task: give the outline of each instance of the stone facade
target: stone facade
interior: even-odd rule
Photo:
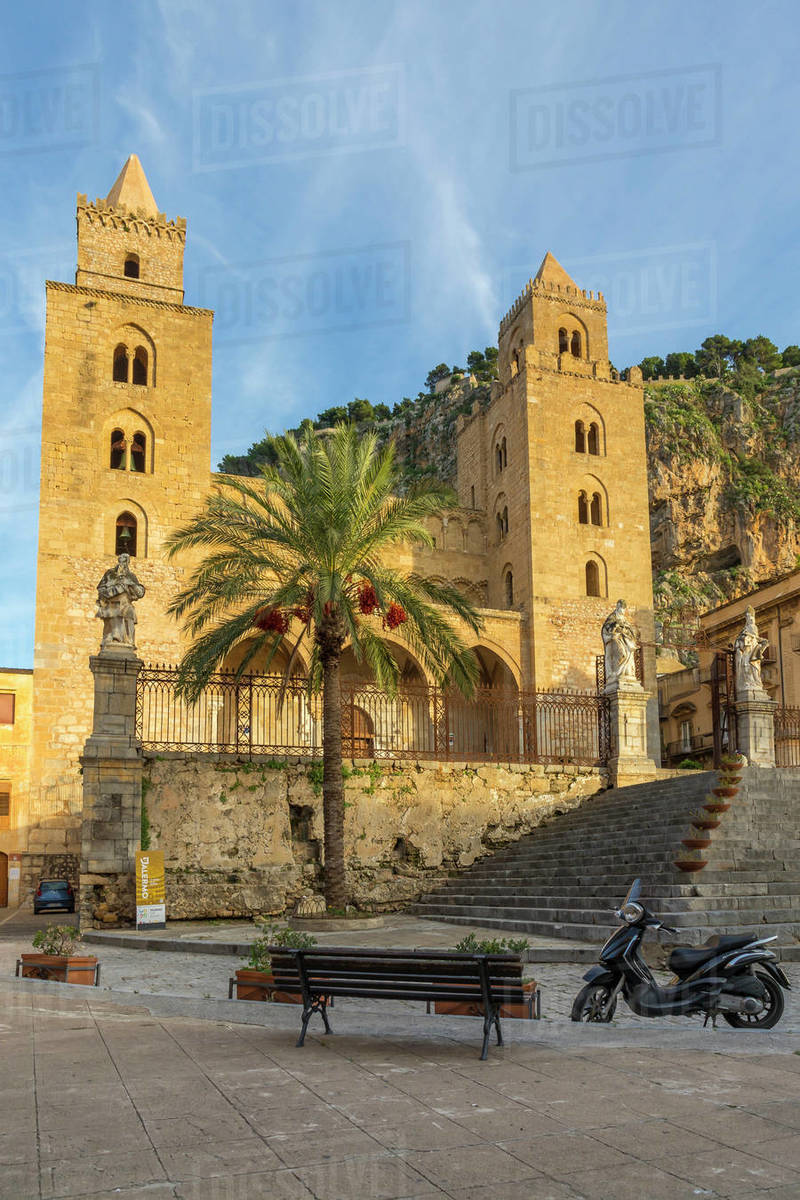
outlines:
[[[179,628],[166,611],[193,560],[168,561],[163,548],[167,534],[197,511],[217,477],[210,471],[212,312],[184,304],[182,267],[187,223],[160,213],[138,160],[132,155],[105,201],[78,196],[78,258],[75,284],[48,282],[45,354],[35,658],[35,709],[31,756],[34,787],[55,786],[74,775],[91,722],[92,692],[86,661],[98,648],[92,586],[121,549],[132,554],[132,567],[148,593],[138,606],[138,655],[145,663],[178,661],[184,647]],[[619,382],[608,363],[605,303],[600,295],[582,292],[550,255],[500,326],[499,378],[487,407],[461,420],[457,436],[459,508],[435,526],[436,549],[408,550],[397,562],[461,586],[484,610],[485,630],[473,643],[481,661],[483,683],[507,689],[594,688],[600,626],[612,599],[624,596],[645,644],[645,685],[651,687],[653,635],[642,391],[635,368],[628,382]],[[405,648],[398,647],[410,679],[426,674]]]
[[[273,762],[231,763],[207,757],[145,757],[144,793],[153,844],[165,853],[168,919],[280,913],[307,892],[321,889],[323,829],[321,786],[313,767]],[[529,831],[550,815],[576,807],[605,786],[606,774],[598,769],[572,766],[484,766],[406,762],[402,764],[357,764],[345,781],[345,827],[348,882],[357,906],[381,911],[418,897],[452,870],[462,868]]]

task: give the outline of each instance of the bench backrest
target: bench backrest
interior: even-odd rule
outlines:
[[[309,992],[355,997],[403,999],[425,1001],[431,999],[480,1002],[485,999],[484,991],[487,987],[492,998],[509,1002],[519,1002],[523,999],[522,982],[523,965],[519,954],[478,955],[453,951],[421,951],[386,949],[321,948],[300,951],[269,946],[273,975],[280,990],[292,993],[302,993],[304,977]]]

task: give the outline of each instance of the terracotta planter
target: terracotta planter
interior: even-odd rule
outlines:
[[[726,772],[720,772],[718,776],[718,785],[723,786],[736,786],[741,782],[742,776],[739,774],[730,774]]]
[[[695,872],[704,868],[707,864],[707,860],[675,860],[674,865],[680,870],[684,872]]]
[[[21,960],[21,969],[20,973],[23,978],[34,978],[94,986],[96,981],[97,956],[65,956],[36,953],[25,953],[20,956]]]
[[[734,798],[738,793],[738,788],[733,786],[718,786],[711,789],[714,796],[726,798]]]
[[[698,817],[694,818],[691,822],[692,827],[699,830],[713,830],[719,827],[721,820],[709,813],[708,817],[704,818]]]
[[[707,850],[711,844],[711,838],[689,837],[682,840],[682,844],[688,849],[693,850]]]
[[[730,809],[731,805],[722,801],[712,801],[703,805],[704,809],[711,813],[722,813],[726,812]]]
[[[236,969],[235,975],[236,999],[254,1001],[274,1001],[283,1003],[302,1004],[302,996],[278,991],[272,973],[249,968]]]
[[[523,992],[531,999],[521,1003],[505,1004],[501,1006],[499,1014],[502,1018],[523,1019],[531,1019],[536,1013],[535,993],[538,985],[535,980],[523,981]],[[477,1002],[437,1001],[433,1002],[435,1014],[446,1015],[458,1015],[483,1016],[483,1006]]]

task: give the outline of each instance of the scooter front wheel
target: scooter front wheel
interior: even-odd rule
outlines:
[[[612,1020],[616,1006],[616,995],[609,1004],[613,988],[608,984],[589,983],[578,993],[573,1004],[571,1012],[571,1020],[581,1022],[594,1022],[607,1023]]]
[[[774,1027],[783,1015],[784,1007],[784,996],[780,986],[770,975],[756,970],[756,977],[766,990],[766,994],[763,1011],[757,1014],[735,1013],[722,1013],[724,1020],[733,1027],[743,1029],[768,1029]]]

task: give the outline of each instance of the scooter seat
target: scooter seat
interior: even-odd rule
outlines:
[[[676,947],[670,955],[668,962],[669,968],[677,975],[682,977],[690,974],[720,953],[745,947],[753,941],[753,934],[744,935],[717,935],[709,939],[703,947],[696,948],[684,947]]]

